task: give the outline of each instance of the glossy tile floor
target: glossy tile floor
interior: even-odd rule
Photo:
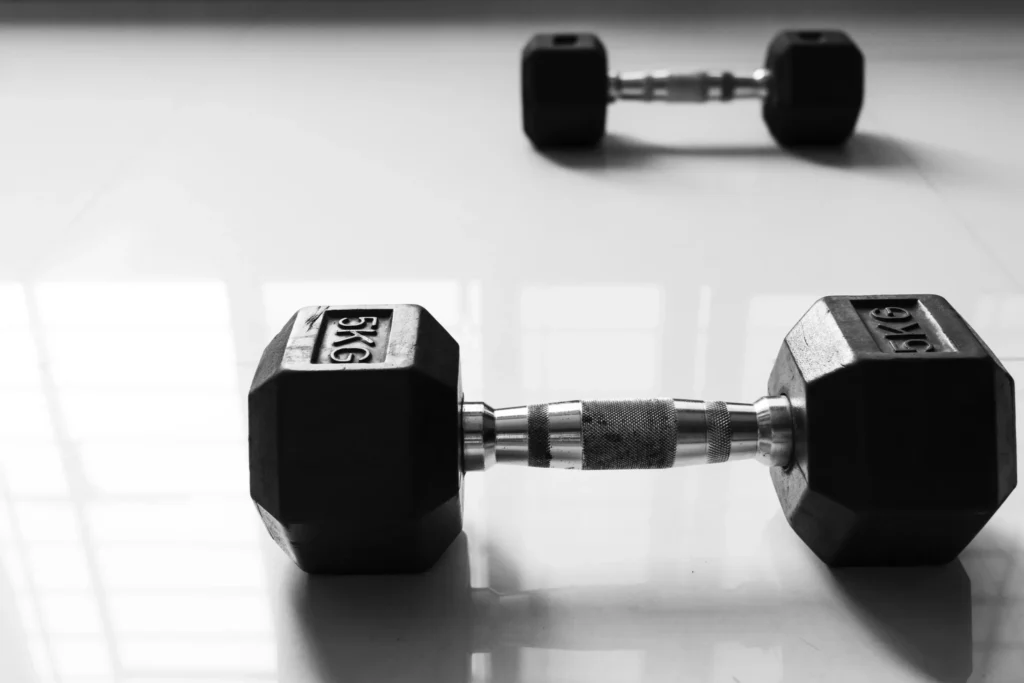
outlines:
[[[497,406],[579,397],[668,396],[750,401],[761,394],[783,334],[817,297],[830,293],[936,292],[958,307],[1024,386],[1024,154],[1021,22],[950,19],[924,26],[905,20],[842,20],[869,55],[868,99],[859,136],[844,155],[795,156],[774,148],[752,103],[702,107],[614,106],[601,154],[546,157],[531,150],[519,131],[517,58],[526,36],[552,22],[337,22],[314,25],[8,25],[0,30],[0,619],[0,679],[6,683],[265,681],[838,682],[1024,681],[1024,495],[1018,490],[955,564],[940,569],[829,572],[796,538],[782,516],[766,471],[757,463],[657,472],[596,473],[496,470],[466,480],[466,531],[432,572],[421,576],[309,580],[273,545],[248,501],[244,397],[260,350],[296,307],[316,303],[419,302],[462,342],[465,390]],[[756,67],[778,20],[595,21],[618,66]]]

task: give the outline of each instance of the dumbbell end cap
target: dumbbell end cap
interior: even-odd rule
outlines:
[[[1016,486],[1016,447],[1013,380],[985,343],[945,299],[936,295],[830,296],[815,303],[786,337],[768,383],[769,394],[788,396],[793,408],[795,440],[792,466],[769,470],[782,507],[793,530],[829,566],[894,566],[942,564],[953,560],[999,508]]]
[[[462,451],[459,411],[462,403],[458,344],[424,308],[411,305],[319,306],[299,310],[270,342],[259,363],[248,398],[250,493],[271,536],[302,569],[319,573],[398,573],[422,571],[436,560],[461,531]]]
[[[857,44],[844,32],[835,30],[791,30],[778,33],[768,47],[765,66],[771,73],[771,84],[762,106],[763,118],[772,136],[782,147],[835,147],[844,145],[853,135],[864,100],[864,56]]]
[[[521,60],[521,91],[523,126],[525,134],[536,148],[586,148],[598,145],[604,137],[608,99],[608,62],[605,47],[596,35],[588,33],[546,33],[534,35],[524,48]]]

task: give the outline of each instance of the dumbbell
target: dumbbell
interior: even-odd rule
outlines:
[[[493,410],[487,404],[463,401],[458,344],[427,311],[415,305],[321,306],[300,309],[268,345],[257,368],[248,399],[250,491],[269,533],[301,568],[312,573],[400,573],[427,570],[461,531],[463,474],[501,464],[576,470],[650,469],[754,459],[766,464],[788,524],[819,558],[830,566],[911,565],[943,564],[956,558],[1017,485],[1013,380],[992,352],[947,301],[935,295],[899,296],[830,296],[816,301],[785,337],[767,383],[768,395],[751,404],[669,399],[559,402]]]
[[[842,145],[852,135],[861,109],[864,92],[864,60],[862,52],[848,35],[840,31],[782,31],[770,42],[764,67],[745,77],[728,73],[679,73],[663,71],[609,73],[606,49],[598,36],[586,33],[536,34],[523,49],[521,64],[523,123],[526,135],[537,148],[596,146],[604,136],[608,104],[620,100],[683,102],[729,101],[739,99],[762,99],[762,116],[772,136],[784,147]]]

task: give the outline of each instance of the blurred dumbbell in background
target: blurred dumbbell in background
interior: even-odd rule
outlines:
[[[864,98],[864,57],[858,46],[842,31],[782,31],[770,42],[764,66],[743,77],[727,72],[678,73],[670,71],[609,72],[607,52],[598,36],[587,33],[552,33],[535,35],[523,49],[521,71],[523,124],[526,135],[537,148],[593,147],[604,138],[608,105],[617,101],[701,102],[761,99],[763,118],[772,136],[783,147],[843,145],[854,132]]]

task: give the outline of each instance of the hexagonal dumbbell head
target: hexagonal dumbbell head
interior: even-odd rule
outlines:
[[[840,145],[852,135],[861,109],[864,93],[864,57],[857,45],[844,33],[839,31],[786,31],[778,34],[769,45],[765,65],[772,73],[770,91],[763,104],[763,118],[774,138],[783,146]]]
[[[302,569],[314,573],[396,573],[421,571],[431,566],[462,530],[459,347],[453,338],[421,307],[409,306],[312,307],[299,310],[269,344],[258,366],[249,395],[249,455],[251,495],[271,535]]]
[[[772,468],[772,479],[790,526],[821,559],[832,566],[937,564],[952,561],[996,511],[1016,485],[1016,458],[1013,379],[972,329],[943,298],[929,295],[908,297],[828,297],[818,301],[787,335],[769,380],[769,393],[788,395],[794,407],[796,441],[792,465],[788,469]]]
[[[521,81],[524,131],[536,147],[570,146],[592,146],[598,144],[604,135],[608,100],[608,67],[606,50],[596,35],[574,33],[570,34],[541,34],[534,36],[524,49],[521,64]]]

